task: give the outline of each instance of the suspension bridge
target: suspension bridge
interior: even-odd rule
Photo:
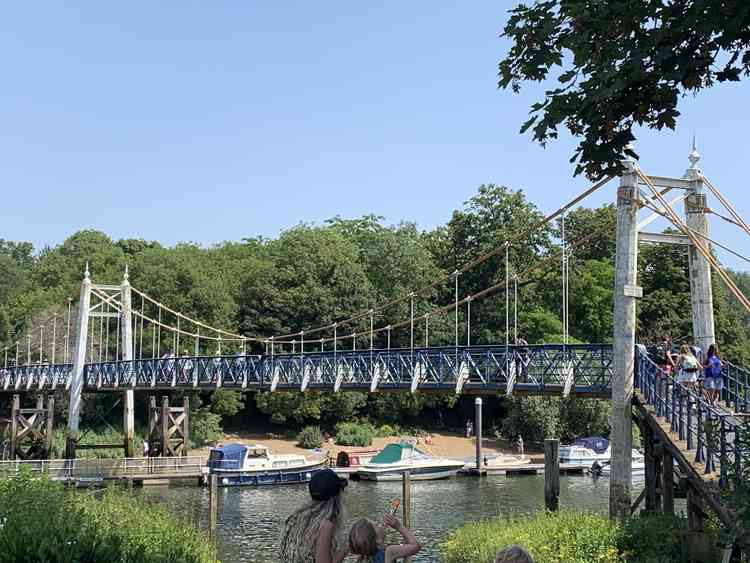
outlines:
[[[123,393],[125,453],[132,457],[134,392],[224,388],[265,391],[298,391],[441,392],[519,395],[537,394],[607,398],[612,401],[611,438],[613,448],[610,511],[616,516],[630,515],[632,426],[634,418],[646,437],[647,463],[646,505],[671,510],[671,460],[677,460],[695,492],[689,510],[702,515],[707,503],[728,527],[732,520],[717,491],[728,486],[728,472],[744,458],[743,414],[750,410],[748,371],[727,362],[724,367],[723,407],[713,407],[694,391],[682,389],[657,367],[635,340],[636,302],[643,293],[637,282],[638,244],[674,244],[688,247],[694,343],[704,351],[715,341],[712,272],[749,312],[749,301],[711,251],[716,246],[750,263],[743,255],[709,237],[708,216],[717,216],[750,234],[748,224],[698,167],[699,156],[694,145],[687,172],[680,178],[650,176],[626,158],[618,186],[613,343],[571,344],[568,340],[568,284],[570,255],[598,233],[590,233],[576,240],[566,240],[565,214],[615,178],[601,180],[531,227],[429,285],[337,321],[276,335],[246,335],[205,323],[173,309],[130,284],[127,268],[120,285],[94,284],[87,265],[78,302],[61,307],[51,326],[32,328],[25,342],[6,349],[0,377],[0,394],[66,393],[69,397],[67,457],[75,457],[83,393]],[[541,268],[560,268],[563,336],[561,343],[530,345],[518,339],[518,285]],[[505,340],[491,345],[472,342],[472,303],[499,294],[505,297]],[[511,249],[538,229],[556,220],[562,225],[560,246],[530,265],[511,264]],[[498,256],[505,269],[500,281],[473,294],[461,295],[461,275]],[[430,341],[430,320],[452,316],[454,337],[451,343]],[[415,313],[420,297],[436,288],[454,294],[451,301],[425,312]],[[388,325],[378,322],[397,305],[408,305],[409,317]],[[645,230],[656,219],[666,219],[674,233],[652,233]],[[710,192],[728,215],[712,210],[706,200]],[[718,439],[708,434],[706,421],[715,421],[719,428]],[[684,202],[684,219],[674,208]]]

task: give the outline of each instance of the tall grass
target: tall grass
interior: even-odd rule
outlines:
[[[96,562],[191,563],[208,563],[214,561],[212,548],[196,529],[160,507],[151,505],[111,488],[97,498],[88,492],[77,492],[45,479],[35,479],[23,474],[13,479],[0,479],[0,562],[92,563]]]
[[[686,527],[683,519],[671,516],[648,514],[631,519],[623,525],[600,514],[571,510],[563,510],[556,513],[541,512],[531,516],[500,518],[466,524],[451,534],[448,540],[441,545],[445,563],[477,563],[494,562],[495,555],[498,550],[512,544],[522,545],[531,553],[537,563],[613,563],[626,561],[630,563],[667,563],[681,561],[681,531]]]

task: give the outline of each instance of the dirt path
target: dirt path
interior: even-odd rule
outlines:
[[[475,452],[475,438],[466,438],[461,434],[446,432],[437,432],[432,435],[432,444],[425,444],[421,439],[418,445],[420,449],[434,456],[465,460],[473,459]],[[223,443],[262,444],[270,449],[271,453],[281,454],[286,453],[295,453],[305,455],[310,455],[311,451],[300,447],[296,444],[296,440],[282,438],[268,432],[225,432]],[[346,450],[381,450],[385,445],[404,439],[416,439],[411,436],[392,436],[394,437],[375,438],[371,446],[360,448],[336,445],[332,442],[324,444],[322,449],[327,450],[329,455],[335,459],[339,451]],[[492,438],[483,438],[483,455],[492,456],[500,453],[513,454],[518,453],[504,441],[499,441]],[[534,463],[544,459],[541,453],[527,452]],[[193,455],[207,455],[209,447],[193,450]]]

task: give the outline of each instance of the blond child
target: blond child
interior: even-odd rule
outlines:
[[[360,563],[392,563],[399,559],[414,555],[420,551],[421,547],[412,531],[407,528],[398,520],[390,514],[385,514],[383,526],[378,525],[366,518],[358,520],[352,527],[349,534],[349,552],[359,556]],[[384,546],[385,530],[389,527],[399,532],[404,540],[403,544]]]

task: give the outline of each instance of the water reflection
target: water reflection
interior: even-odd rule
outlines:
[[[412,482],[412,526],[424,549],[413,561],[439,561],[439,546],[453,530],[465,522],[501,515],[534,513],[544,508],[544,476],[531,476],[476,478],[459,478],[447,480]],[[276,544],[281,527],[286,517],[309,499],[306,486],[291,485],[282,487],[248,488],[223,488],[219,490],[220,504],[218,539],[219,557],[223,563],[263,563],[276,561]],[[374,483],[353,481],[345,492],[346,530],[358,517],[367,516],[377,518],[385,511],[392,498],[401,496],[401,484],[397,482]],[[595,479],[588,476],[561,476],[560,505],[604,512],[608,510],[609,481],[605,478]],[[163,503],[204,529],[207,525],[207,490],[191,487],[176,488],[146,488],[141,494]],[[634,494],[639,493],[643,486],[642,481],[633,483]]]

